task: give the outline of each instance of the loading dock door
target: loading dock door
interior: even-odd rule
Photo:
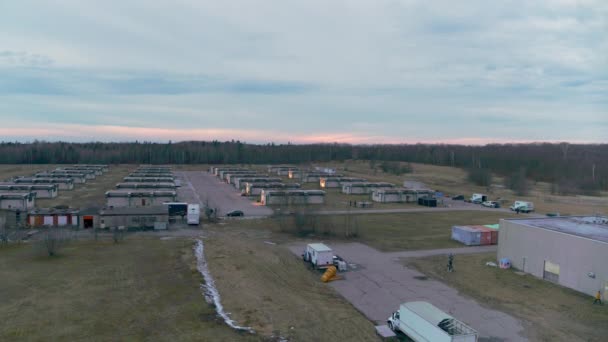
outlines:
[[[94,227],[93,226],[93,216],[83,216],[83,224],[85,229]]]
[[[559,282],[560,267],[559,264],[553,263],[549,261],[545,260],[543,276],[544,279],[552,282],[557,283]]]
[[[67,225],[67,216],[58,216],[58,226],[63,226]]]
[[[44,216],[44,220],[43,223],[46,227],[46,225],[51,226],[53,225],[53,216]]]

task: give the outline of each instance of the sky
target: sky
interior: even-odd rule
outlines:
[[[323,142],[356,143],[452,143],[473,144],[546,141],[608,143],[608,0],[505,1],[405,1],[391,0],[303,1],[267,0],[217,1],[205,0],[135,1],[9,0],[0,2],[0,140],[126,141],[238,140],[253,143],[300,143]]]

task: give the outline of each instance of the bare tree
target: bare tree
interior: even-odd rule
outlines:
[[[7,243],[9,242],[10,230],[8,227],[8,226],[4,217],[0,217],[0,243]]]
[[[57,256],[59,252],[71,239],[71,234],[68,230],[57,227],[49,227],[45,229],[40,238],[39,243],[40,248],[44,250],[49,257]]]
[[[115,244],[119,243],[120,242],[124,239],[125,233],[125,228],[123,227],[114,227],[112,231],[112,237]]]

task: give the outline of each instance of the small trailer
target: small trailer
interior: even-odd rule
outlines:
[[[428,302],[416,301],[401,304],[400,308],[389,317],[387,321],[389,328],[395,332],[400,331],[416,342],[476,342],[478,338],[478,332],[464,323],[447,314]]]
[[[302,255],[304,262],[310,262],[315,269],[324,269],[334,265],[334,260],[333,251],[329,247],[322,243],[313,243],[307,245]]]
[[[471,196],[470,201],[471,203],[480,204],[488,200],[488,199],[487,195],[478,193],[475,193]]]
[[[534,205],[532,202],[522,201],[515,201],[513,205],[509,208],[513,211],[517,211],[519,212],[528,213],[534,211]]]

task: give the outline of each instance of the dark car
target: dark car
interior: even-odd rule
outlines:
[[[229,217],[243,217],[244,215],[243,211],[238,210],[234,210],[232,211],[227,213],[226,216]]]
[[[463,200],[465,199],[464,195],[455,195],[457,196],[453,196],[452,199],[453,200]]]

